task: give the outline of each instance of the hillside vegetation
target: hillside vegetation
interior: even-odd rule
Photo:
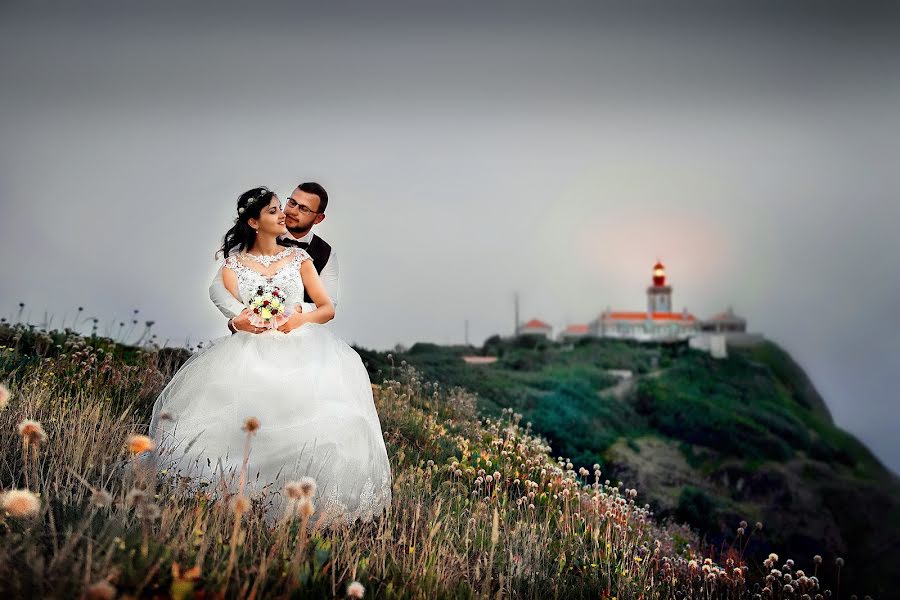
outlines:
[[[166,473],[147,469],[142,438],[153,399],[189,351],[132,348],[104,338],[0,325],[0,377],[11,394],[0,403],[0,589],[2,597],[325,597],[365,596],[391,598],[756,598],[771,592],[785,598],[824,597],[827,588],[849,590],[843,560],[769,556],[762,564],[746,560],[746,550],[767,533],[769,525],[730,522],[728,538],[711,549],[676,518],[654,513],[645,492],[608,478],[600,464],[577,466],[571,455],[556,453],[520,410],[503,406],[510,396],[498,393],[487,401],[458,386],[449,386],[388,354],[359,351],[377,374],[373,388],[394,475],[392,507],[374,522],[326,530],[307,527],[302,499],[277,527],[267,527],[261,512],[280,490],[247,498],[232,495],[214,484],[198,491]],[[565,371],[571,374],[574,397],[612,382],[598,365],[579,365],[573,354],[560,358],[558,379],[542,388],[540,368],[524,348],[504,358],[529,368],[497,368],[498,377],[517,385],[567,399]],[[606,431],[648,431],[645,417],[627,403],[608,413],[622,419]],[[644,372],[650,374],[654,360],[645,348],[624,348],[628,356],[600,347],[582,350],[625,363],[646,361]],[[431,357],[430,370],[459,368],[452,359],[438,360],[441,349],[425,347],[409,354]],[[461,383],[496,385],[483,371],[462,371]],[[576,446],[586,456],[615,449],[616,440],[594,451],[578,445],[593,439],[586,427]],[[534,413],[552,423],[553,406]],[[529,403],[531,390],[518,400]]]
[[[482,348],[417,344],[404,353],[392,353],[392,360],[410,363],[431,379],[471,389],[483,414],[494,415],[507,408],[520,412],[539,434],[546,436],[554,453],[569,456],[576,466],[599,463],[612,478],[641,489],[657,516],[671,516],[695,527],[713,548],[731,536],[734,522],[743,518],[767,522],[766,534],[747,549],[752,560],[762,561],[774,546],[800,557],[823,551],[830,559],[840,555],[852,559],[848,573],[879,593],[900,588],[900,571],[892,566],[900,557],[900,480],[877,460],[865,446],[835,425],[826,405],[805,373],[788,354],[772,342],[731,350],[728,359],[717,360],[684,344],[647,344],[624,340],[584,339],[568,346],[529,336],[513,340],[489,339]],[[461,358],[468,353],[498,356],[498,362],[488,365],[467,365]],[[365,354],[373,374],[386,367],[386,354]],[[622,383],[609,372],[624,369],[634,372],[634,379]]]

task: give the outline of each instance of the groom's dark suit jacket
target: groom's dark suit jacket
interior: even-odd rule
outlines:
[[[283,245],[299,247],[304,248],[310,255],[318,274],[320,274],[330,258],[331,252],[331,246],[317,235],[313,234],[312,241],[307,244],[290,239],[282,238],[278,242]],[[304,301],[309,303],[313,302],[307,291],[304,291]]]

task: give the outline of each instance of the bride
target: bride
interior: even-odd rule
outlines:
[[[391,504],[391,470],[367,372],[357,352],[323,325],[334,317],[334,308],[306,250],[279,246],[276,239],[287,232],[279,198],[265,187],[250,190],[239,197],[235,224],[225,235],[222,250],[225,257],[222,279],[230,293],[247,306],[259,333],[240,332],[217,340],[190,358],[167,385],[154,404],[150,429],[161,454],[177,472],[218,482],[229,472],[232,486],[244,460],[244,450],[249,434],[242,425],[249,419],[259,427],[252,436],[246,477],[250,489],[280,489],[286,481],[306,476],[315,479],[315,511],[309,522],[325,527],[371,520]],[[291,310],[303,301],[305,289],[318,307],[309,313]],[[267,520],[278,512],[278,505],[268,511]]]

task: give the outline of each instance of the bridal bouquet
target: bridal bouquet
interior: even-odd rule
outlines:
[[[283,292],[277,286],[260,285],[248,304],[251,310],[250,321],[254,326],[274,329],[286,321],[292,311],[290,307],[285,304]]]

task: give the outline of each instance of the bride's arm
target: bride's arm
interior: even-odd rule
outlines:
[[[333,304],[316,269],[312,260],[305,260],[301,263],[300,272],[304,287],[310,297],[316,305],[316,309],[308,313],[303,313],[306,317],[305,321],[323,324],[334,318],[335,314],[335,309]]]
[[[233,292],[230,293],[223,284],[222,275],[222,268],[217,269],[209,288],[209,297],[214,304],[226,318],[233,318],[242,312],[245,307],[241,301],[233,296]]]
[[[231,268],[223,266],[221,270],[221,278],[223,287],[242,308],[236,315],[229,319],[229,329],[234,333],[241,331],[255,333],[259,330],[249,322],[250,311],[240,300],[237,276]]]
[[[231,268],[223,266],[221,271],[222,275],[222,282],[227,291],[240,303],[239,292],[237,277],[233,270]]]
[[[278,329],[287,333],[307,322],[324,324],[334,318],[335,308],[316,270],[312,260],[304,260],[301,264],[300,273],[305,289],[316,305],[316,309],[309,312],[296,312],[289,317],[288,321],[281,325]]]

